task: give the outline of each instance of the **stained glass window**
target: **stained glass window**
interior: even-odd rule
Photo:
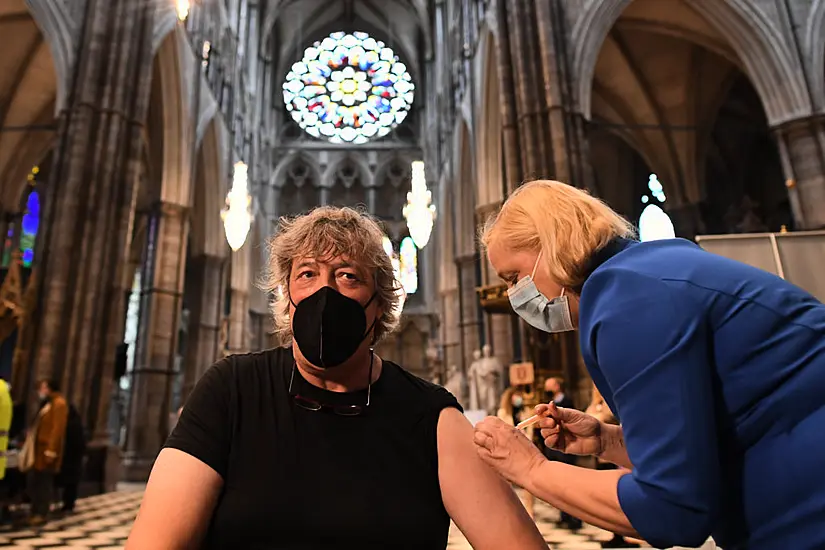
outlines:
[[[643,204],[647,205],[644,209],[639,220],[639,237],[641,241],[648,241],[675,238],[675,230],[672,222],[669,216],[658,204],[665,204],[666,198],[663,187],[656,174],[651,174],[649,178],[648,187],[651,196],[643,195],[641,200]]]
[[[20,239],[20,249],[22,253],[22,262],[24,267],[31,267],[34,256],[34,248],[39,227],[40,215],[40,204],[39,195],[36,190],[32,190],[28,195],[25,212],[22,219],[22,225]]]
[[[14,229],[14,224],[10,222],[7,232],[3,247],[2,268],[8,268],[11,262],[11,256],[13,247]]]
[[[411,237],[405,237],[401,242],[399,255],[400,265],[400,275],[402,286],[407,294],[412,294],[418,291],[417,255],[417,249]]]
[[[293,64],[283,85],[284,102],[293,119],[309,134],[317,138],[324,138],[333,143],[365,143],[371,138],[384,136],[405,119],[413,102],[415,88],[407,68],[384,42],[376,40],[363,32],[335,32],[305,50],[302,60]]]

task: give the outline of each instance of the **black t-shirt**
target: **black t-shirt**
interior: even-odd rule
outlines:
[[[438,478],[437,424],[440,411],[447,407],[462,409],[454,397],[445,389],[415,377],[387,360],[379,378],[372,386],[370,404],[360,416],[346,418],[324,410],[315,412],[299,407],[287,391],[293,364],[291,349],[279,348],[258,353],[232,356],[217,363],[206,372],[191,395],[165,447],[179,449],[199,459],[221,475],[225,483],[212,519],[205,548],[304,550],[350,548],[370,549],[403,548],[423,550],[446,548],[450,520],[443,505]],[[366,390],[347,393],[331,392],[308,383],[296,368],[292,392],[328,404],[366,404]]]

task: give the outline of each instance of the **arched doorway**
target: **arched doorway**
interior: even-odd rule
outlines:
[[[705,232],[728,233],[777,229],[791,223],[790,205],[786,193],[778,151],[769,128],[763,102],[754,88],[753,64],[744,62],[732,37],[719,31],[707,18],[710,14],[683,0],[636,0],[620,3],[625,7],[608,32],[595,60],[590,93],[590,132],[594,167],[601,180],[599,188],[605,190],[606,200],[638,224],[644,204],[638,202],[643,195],[654,198],[647,186],[652,173],[666,190],[667,202],[652,204],[645,219],[664,219],[658,209],[672,217],[676,235],[690,238]],[[611,173],[607,165],[629,165],[627,170]],[[763,84],[767,77],[758,73],[755,81]],[[643,159],[646,168],[640,170],[637,157]],[[756,68],[767,70],[767,62]]]

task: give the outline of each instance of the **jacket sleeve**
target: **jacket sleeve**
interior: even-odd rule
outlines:
[[[698,547],[709,537],[719,515],[720,473],[714,405],[712,335],[705,312],[696,307],[674,284],[634,273],[614,271],[595,275],[590,288],[600,293],[589,338],[595,352],[598,366],[610,386],[621,422],[628,451],[635,470],[620,480],[618,490],[620,504],[635,530],[655,547],[687,546]]]
[[[48,435],[48,443],[45,452],[46,456],[50,458],[57,458],[62,452],[68,417],[68,405],[62,398],[53,400],[51,413],[53,421],[50,423],[51,431]]]

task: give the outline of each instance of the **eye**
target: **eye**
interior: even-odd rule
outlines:
[[[299,273],[296,278],[299,279],[312,277],[314,273],[310,270],[304,270],[300,272]]]
[[[352,283],[361,281],[357,274],[347,271],[342,271],[338,273],[338,276],[344,279],[348,282],[352,282]]]

